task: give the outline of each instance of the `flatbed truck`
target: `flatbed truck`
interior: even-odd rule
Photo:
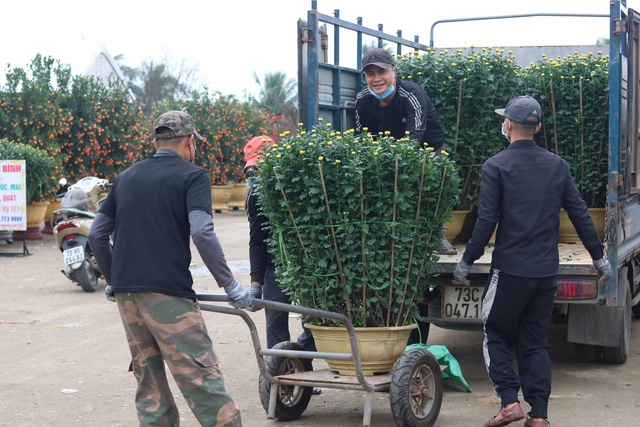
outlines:
[[[605,227],[604,233],[605,253],[614,270],[613,277],[606,283],[599,282],[589,254],[579,241],[571,244],[559,243],[560,260],[554,309],[556,321],[567,323],[567,341],[574,343],[576,359],[621,364],[625,362],[630,351],[632,316],[640,317],[640,93],[640,13],[626,7],[626,0],[611,0],[608,19],[610,39],[608,45],[588,46],[552,46],[554,52],[572,53],[577,50],[582,53],[608,49],[610,57],[609,84],[609,160]],[[396,45],[400,54],[403,47],[421,52],[434,47],[421,44],[417,36],[414,40],[403,39],[400,31],[395,35],[384,33],[380,24],[376,30],[363,26],[361,17],[356,24],[340,19],[338,9],[332,16],[318,13],[317,1],[313,1],[306,20],[298,21],[298,80],[300,120],[306,128],[311,128],[321,119],[342,131],[354,128],[355,95],[364,85],[360,70],[364,35],[376,39],[380,48],[384,43]],[[422,304],[425,323],[420,328],[428,334],[428,323],[444,328],[470,330],[482,328],[481,311],[482,294],[490,270],[493,247],[487,246],[484,255],[474,263],[469,275],[472,285],[467,287],[454,283],[453,272],[465,249],[464,242],[455,242],[458,255],[440,255],[434,270],[435,276],[429,279],[430,286]],[[340,44],[341,34],[348,31],[355,34],[355,45],[346,50]],[[355,66],[340,66],[343,49],[356,54]],[[329,62],[327,54],[331,39],[328,28],[333,30],[333,62]]]

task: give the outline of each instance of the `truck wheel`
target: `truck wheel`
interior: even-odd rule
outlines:
[[[307,407],[312,395],[313,387],[309,387],[282,385],[278,389],[275,411],[275,418],[280,421],[285,421],[294,420],[300,417]],[[299,372],[313,371],[311,359],[303,359],[292,357],[266,356],[265,361],[267,372],[274,377]],[[259,394],[262,405],[266,412],[268,413],[270,394],[272,384],[267,381],[262,374],[259,378]],[[295,350],[299,351],[303,350],[301,346],[293,342],[286,341],[277,344],[272,348],[278,350]]]
[[[80,267],[75,271],[75,275],[77,280],[79,284],[85,292],[95,292],[98,288],[98,277],[94,269],[89,262],[85,253],[85,259],[82,263]]]
[[[433,354],[422,348],[414,348],[404,352],[394,365],[390,387],[390,401],[392,413],[397,426],[404,427],[429,427],[433,426],[439,414],[442,402],[443,386],[443,380],[439,364]]]
[[[631,296],[628,281],[625,281],[626,291],[625,296],[624,305],[622,310],[617,310],[616,316],[620,330],[620,340],[618,345],[614,347],[602,347],[603,359],[606,363],[617,364],[623,364],[626,360],[630,349],[631,333]]]
[[[588,363],[595,363],[599,362],[601,353],[601,347],[594,345],[584,344],[578,343],[574,343],[574,357],[577,362]]]

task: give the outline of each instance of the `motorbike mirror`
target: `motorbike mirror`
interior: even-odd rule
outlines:
[[[60,179],[58,183],[61,186],[65,186],[67,183],[66,177],[65,179],[64,177]]]

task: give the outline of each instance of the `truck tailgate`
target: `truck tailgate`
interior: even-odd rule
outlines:
[[[582,244],[578,243],[559,243],[558,247],[559,253],[559,268],[558,275],[595,275],[596,273],[592,265],[592,260],[590,254]],[[460,260],[466,248],[465,244],[454,244],[458,253],[455,255],[439,255],[439,259],[434,266],[434,272],[439,273],[453,273],[456,265]],[[491,259],[494,247],[492,246],[487,246],[482,257],[477,260],[472,267],[470,273],[481,273],[488,274],[490,271]]]

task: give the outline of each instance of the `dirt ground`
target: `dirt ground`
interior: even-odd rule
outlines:
[[[128,371],[129,353],[115,305],[105,299],[103,293],[104,281],[97,293],[85,293],[60,273],[64,261],[50,234],[42,240],[26,242],[31,255],[20,257],[0,257],[0,426],[137,426],[134,403],[135,379]],[[549,412],[553,427],[614,426],[637,426],[640,415],[640,322],[634,318],[632,349],[626,365],[585,364],[573,362],[573,347],[565,341],[566,327],[554,324],[550,338],[554,377]],[[205,316],[225,378],[226,386],[242,410],[244,426],[337,427],[362,425],[365,392],[328,389],[313,397],[308,408],[299,420],[288,422],[268,420],[258,395],[258,369],[247,326],[239,317],[207,312]],[[445,345],[461,365],[462,372],[474,392],[467,392],[450,380],[445,380],[443,405],[436,425],[450,427],[480,425],[497,411],[499,403],[490,386],[482,360],[480,332],[450,331],[432,327],[428,343]],[[228,260],[241,284],[248,286],[248,225],[243,210],[214,215],[214,223]],[[377,393],[374,397],[371,427],[394,426],[387,393]],[[211,279],[194,249],[193,269],[196,291],[203,293],[222,293]],[[198,426],[176,387],[175,392],[181,411],[182,426]],[[264,343],[264,312],[251,313]],[[22,243],[17,241],[7,247],[0,247],[0,253],[22,252]],[[294,338],[301,331],[300,322],[292,316],[291,328]],[[314,370],[326,367],[323,360],[314,360]]]

